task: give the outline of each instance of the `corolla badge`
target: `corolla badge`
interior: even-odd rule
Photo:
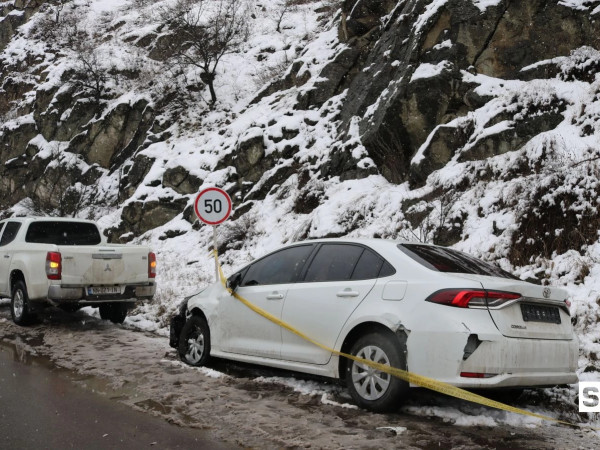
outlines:
[[[544,287],[543,294],[544,298],[549,298],[551,294],[551,289],[546,287],[545,289]]]

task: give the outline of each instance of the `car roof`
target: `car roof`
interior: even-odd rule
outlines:
[[[416,243],[414,242],[397,239],[368,238],[359,238],[337,237],[333,237],[331,238],[326,238],[310,239],[302,241],[293,242],[284,246],[288,246],[297,244],[316,243],[355,243],[367,245],[396,245],[401,244]],[[425,245],[431,245],[429,244],[422,244]]]
[[[23,223],[28,223],[40,221],[52,221],[71,222],[90,223],[95,224],[95,222],[91,220],[86,219],[72,218],[59,217],[43,216],[27,216],[23,217],[9,217],[1,221],[17,221]]]
[[[428,244],[396,239],[368,238],[331,237],[333,238],[324,238],[312,239],[290,243],[277,248],[268,253],[269,254],[288,247],[299,245],[327,243],[332,244],[361,244],[376,250],[385,251],[397,246],[400,244],[408,244],[431,245],[433,244]]]

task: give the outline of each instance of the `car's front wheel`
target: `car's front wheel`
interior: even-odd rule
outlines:
[[[202,366],[206,364],[210,357],[210,333],[208,325],[205,319],[200,316],[191,316],[186,322],[182,329],[180,337],[178,350],[181,360],[192,366]]]
[[[346,368],[346,383],[349,391],[355,402],[361,407],[376,412],[388,412],[398,408],[403,398],[407,396],[409,387],[407,382],[391,375],[373,368],[361,362],[349,361]],[[352,347],[350,353],[354,356],[370,361],[389,366],[402,369],[406,368],[405,355],[401,350],[396,337],[392,334],[373,332],[359,338]]]

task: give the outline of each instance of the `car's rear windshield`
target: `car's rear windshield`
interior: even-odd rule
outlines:
[[[498,277],[514,279],[518,278],[492,264],[480,260],[474,257],[462,252],[448,248],[419,244],[399,244],[398,248],[417,262],[430,269],[443,272],[484,275]]]
[[[96,245],[101,243],[101,237],[98,229],[93,223],[79,222],[53,221],[37,221],[30,224],[25,238],[26,242],[62,245]]]

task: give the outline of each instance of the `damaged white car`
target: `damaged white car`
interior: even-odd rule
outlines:
[[[534,387],[577,383],[578,343],[572,329],[566,291],[557,288],[540,286],[519,280],[495,266],[453,249],[430,245],[372,239],[329,239],[304,242],[287,246],[253,262],[230,277],[228,283],[239,295],[327,347],[465,388]],[[219,282],[183,302],[180,312],[171,322],[171,346],[177,349],[182,360],[192,365],[204,365],[212,356],[342,379],[358,406],[377,412],[390,411],[400,406],[410,387],[406,382],[321,349],[254,312],[226,291]]]

